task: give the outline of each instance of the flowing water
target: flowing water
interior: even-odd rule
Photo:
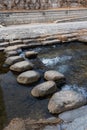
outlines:
[[[87,96],[87,51],[87,45],[86,45],[82,43],[74,43],[60,45],[56,45],[43,47],[34,48],[33,50],[35,50],[39,52],[39,59],[37,59],[33,61],[36,66],[38,72],[39,71],[42,76],[46,69],[51,69],[56,70],[64,74],[66,78],[66,84],[61,87],[62,90],[73,89],[82,93],[86,96]],[[39,80],[36,84],[32,85],[25,86],[18,84],[16,80],[17,75],[8,70],[10,69],[3,67],[5,58],[3,53],[0,53],[0,128],[1,126],[0,130],[1,130],[4,124],[8,121],[15,117],[20,117],[25,118],[30,117],[31,119],[35,119],[46,118],[52,116],[48,111],[47,108],[49,97],[43,99],[39,99],[32,97],[31,92],[32,88],[37,84],[44,81],[43,77],[40,81]],[[46,67],[46,68],[42,65],[44,64]],[[42,63],[40,61],[41,59]]]

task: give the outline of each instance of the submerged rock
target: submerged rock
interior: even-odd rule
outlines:
[[[19,118],[16,118],[12,120],[9,125],[5,128],[3,129],[6,130],[26,130],[25,127],[25,125],[24,120],[23,120]]]
[[[29,61],[23,61],[16,63],[11,66],[10,65],[10,70],[18,72],[21,72],[32,69],[34,65]]]
[[[61,80],[61,79],[65,79],[64,75],[58,72],[59,71],[50,70],[48,71],[46,71],[44,75],[44,78],[47,80],[52,80],[57,82]]]
[[[36,58],[38,54],[37,52],[33,51],[29,51],[25,52],[25,57],[28,58]]]
[[[48,106],[49,113],[50,112],[54,114],[57,114],[62,112],[76,108],[77,108],[85,104],[86,104],[87,101],[85,97],[81,94],[71,90],[64,90],[66,91],[61,91],[54,94],[50,100]]]
[[[42,83],[33,88],[33,91],[32,89],[31,94],[35,97],[43,97],[53,93],[56,92],[57,88],[57,87],[54,81],[48,81],[43,83]]]
[[[60,114],[59,117],[61,119],[65,121],[63,122],[70,122],[77,118],[82,117],[80,116],[85,116],[87,113],[87,105],[70,111],[65,112]]]
[[[27,71],[20,74],[17,78],[18,83],[25,84],[30,84],[35,82],[39,80],[40,76],[41,75],[37,72],[32,70],[31,71]]]
[[[12,57],[8,57],[5,62],[6,65],[11,65],[17,62],[25,60],[24,59],[24,58],[20,56],[10,56]]]

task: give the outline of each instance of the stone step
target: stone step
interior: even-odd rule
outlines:
[[[16,63],[11,66],[10,65],[10,70],[17,72],[22,72],[33,69],[33,65],[34,66],[30,61],[22,61],[17,63]]]

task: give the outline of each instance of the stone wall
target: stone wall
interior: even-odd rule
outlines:
[[[0,10],[29,10],[44,9],[57,8],[61,7],[65,7],[70,6],[68,7],[77,6],[86,6],[87,4],[87,0],[0,0]]]

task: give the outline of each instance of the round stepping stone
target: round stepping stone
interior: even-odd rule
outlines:
[[[10,56],[12,57],[8,57],[5,62],[5,64],[10,65],[15,64],[13,63],[19,62],[24,60],[24,58],[20,56]]]
[[[38,72],[34,71],[30,70],[32,71],[27,71],[20,74],[17,78],[18,83],[25,84],[30,84],[35,82],[39,80],[40,76],[40,74]]]
[[[46,71],[44,75],[44,78],[47,80],[59,81],[61,79],[65,79],[64,75],[58,72],[53,70],[48,70],[50,71]]]
[[[29,52],[25,52],[25,57],[28,58],[36,58],[38,54],[37,52],[33,51],[27,51]]]
[[[18,72],[21,72],[32,69],[34,65],[30,62],[28,61],[22,61],[17,63],[16,63],[11,66],[10,65],[10,70]]]
[[[72,90],[64,90],[66,91],[61,91],[54,94],[50,100],[48,106],[49,113],[50,112],[54,114],[58,114],[65,111],[75,109],[73,108],[77,108],[81,106],[82,106],[87,103],[87,102],[86,98],[82,94]]]
[[[43,97],[53,93],[56,92],[57,88],[57,87],[54,81],[49,81],[45,82],[36,86],[36,88],[35,86],[31,92],[31,94],[35,97]]]

